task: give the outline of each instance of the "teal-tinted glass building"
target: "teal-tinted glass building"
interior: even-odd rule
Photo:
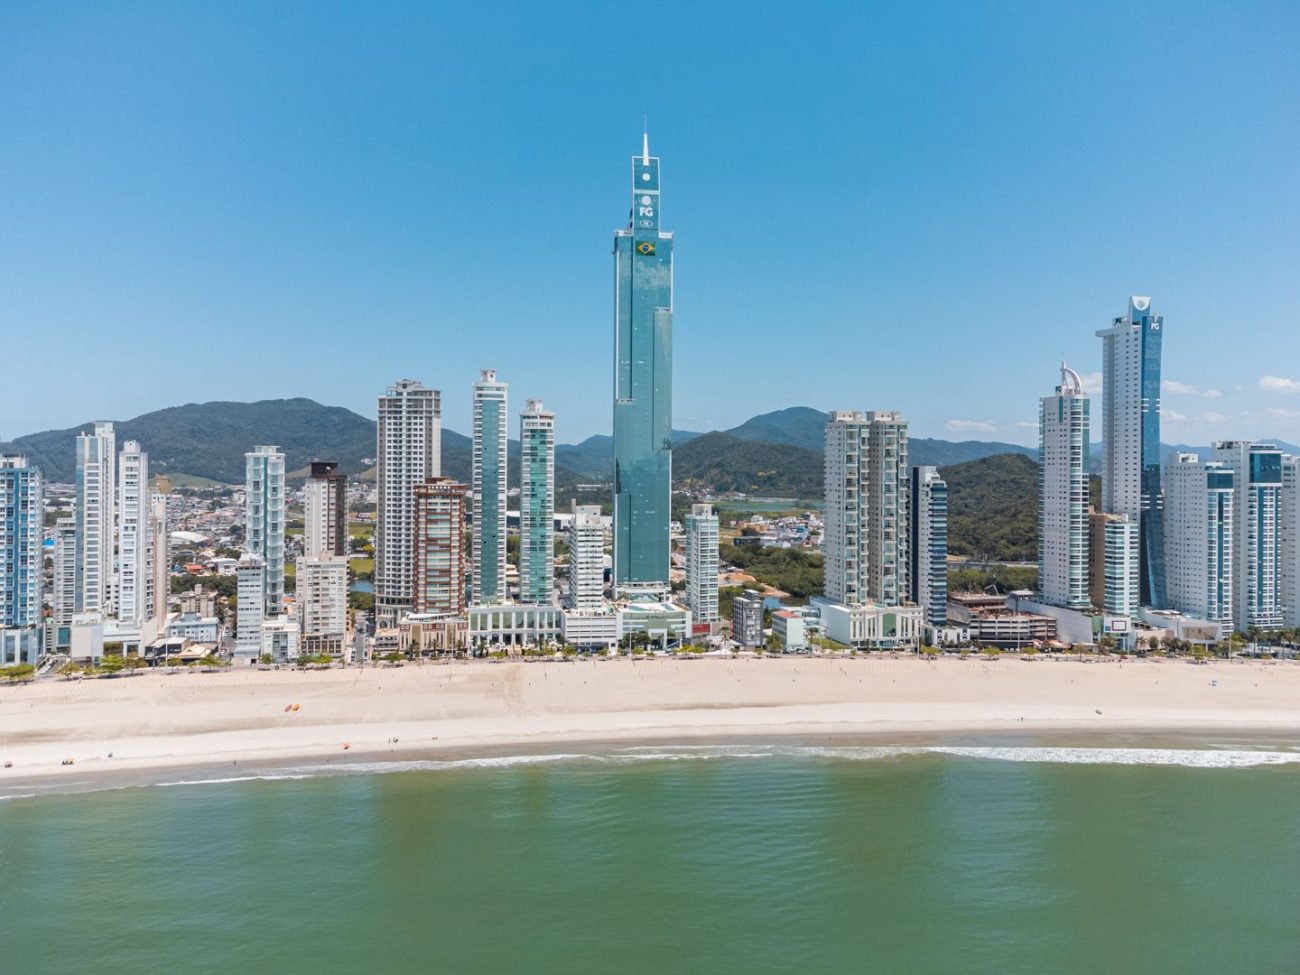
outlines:
[[[672,310],[672,235],[660,230],[660,160],[649,155],[647,137],[641,155],[632,157],[632,204],[628,227],[615,235],[614,503],[614,543],[613,566],[615,590],[649,584],[668,584],[671,475]]]
[[[495,370],[482,370],[479,381],[473,387],[472,491],[473,495],[473,604],[505,603],[507,596],[507,453],[508,447],[507,384],[497,379]]]

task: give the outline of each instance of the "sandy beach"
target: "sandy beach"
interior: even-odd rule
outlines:
[[[1177,660],[925,659],[920,658],[631,659],[562,662],[462,662],[319,671],[246,671],[139,675],[114,679],[54,680],[0,689],[0,760],[14,763],[0,772],[0,785],[136,773],[202,766],[336,760],[388,760],[482,750],[641,741],[685,742],[761,736],[928,735],[1007,731],[1211,735],[1229,730],[1282,737],[1300,735],[1300,664],[1240,661],[1196,665]]]

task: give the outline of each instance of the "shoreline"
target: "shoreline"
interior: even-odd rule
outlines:
[[[0,689],[0,760],[14,763],[0,772],[0,796],[148,784],[178,772],[430,761],[647,745],[817,741],[936,744],[960,738],[1119,739],[1137,743],[1168,738],[1204,742],[1247,735],[1263,742],[1300,739],[1300,664],[1248,661],[1196,665],[1170,659],[1112,662],[801,657],[766,659],[631,660],[437,663],[397,668],[161,674],[92,681],[49,681]]]

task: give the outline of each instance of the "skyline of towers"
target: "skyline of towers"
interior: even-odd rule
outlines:
[[[415,513],[413,613],[459,613],[465,610],[464,529],[467,489],[465,485],[449,478],[433,478],[415,487],[414,493]]]
[[[632,157],[632,198],[628,226],[615,232],[615,343],[613,397],[614,485],[613,489],[614,535],[614,589],[667,588],[669,581],[672,409],[673,234],[660,230],[660,159],[649,154],[647,134],[640,155]]]
[[[1040,399],[1039,422],[1040,437],[1039,572],[1038,591],[1046,603],[1074,609],[1090,609],[1088,558],[1088,505],[1087,454],[1089,447],[1089,402],[1077,373],[1062,363],[1060,367],[1060,382],[1054,394]]]
[[[1165,506],[1167,600],[1169,608],[1231,628],[1234,620],[1233,598],[1234,536],[1234,471],[1219,461],[1202,462],[1197,454],[1178,453],[1164,472]]]
[[[1111,327],[1095,332],[1103,341],[1102,511],[1127,516],[1138,523],[1140,543],[1141,605],[1163,608],[1165,600],[1164,546],[1162,526],[1163,496],[1161,486],[1161,373],[1163,318],[1155,313],[1149,296],[1131,296],[1126,316],[1114,319]]]
[[[93,424],[93,431],[79,433],[76,439],[76,498],[74,514],[76,521],[76,548],[74,570],[74,612],[99,612],[108,616],[112,610],[112,578],[115,542],[116,480],[116,435],[112,422],[100,421]]]
[[[495,369],[483,369],[473,388],[473,422],[471,491],[473,507],[472,530],[472,553],[474,568],[471,583],[473,604],[504,603],[507,599],[508,384],[498,380]]]
[[[910,600],[923,608],[925,621],[935,625],[945,624],[947,617],[947,578],[948,488],[935,466],[912,466],[910,482],[911,545]]]
[[[43,647],[44,577],[43,553],[44,537],[44,506],[43,479],[40,470],[30,465],[26,455],[0,455],[0,665],[35,663]]]
[[[685,538],[686,604],[691,611],[693,624],[719,622],[719,520],[712,504],[694,504],[686,517]]]
[[[541,399],[531,399],[520,417],[520,453],[521,463],[520,496],[519,602],[527,604],[553,604],[554,598],[555,414],[545,410]]]
[[[374,587],[376,620],[382,626],[396,626],[401,613],[411,610],[413,600],[414,486],[441,475],[441,415],[439,390],[425,388],[417,379],[399,379],[378,397],[377,444],[377,498]]]
[[[245,492],[245,549],[261,561],[263,569],[263,600],[265,617],[273,617],[284,614],[285,538],[286,507],[285,456],[276,445],[258,445],[245,455],[246,467]]]
[[[328,461],[312,461],[303,490],[304,500],[303,552],[306,557],[313,558],[330,555],[348,556],[347,497],[347,476],[339,472],[337,463]]]

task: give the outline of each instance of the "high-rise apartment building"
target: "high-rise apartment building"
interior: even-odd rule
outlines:
[[[632,159],[632,204],[628,228],[616,232],[614,243],[615,276],[614,467],[614,590],[669,586],[671,471],[673,265],[672,260],[673,234],[660,230],[660,159],[649,155],[647,136],[641,154]]]
[[[44,569],[43,560],[44,523],[43,484],[40,470],[29,465],[27,457],[20,455],[0,455],[0,665],[35,663],[40,655],[44,639],[43,606]]]
[[[304,557],[297,560],[295,599],[298,609],[300,630],[299,647],[303,653],[342,655],[346,637],[348,600],[348,559],[344,556],[328,554],[311,557]]]
[[[896,411],[867,412],[867,495],[866,502],[867,570],[865,574],[869,599],[886,606],[900,605],[908,601],[910,594],[911,535],[907,422]]]
[[[520,543],[519,574],[521,604],[553,604],[555,600],[554,570],[555,426],[554,413],[544,410],[541,400],[529,400],[525,411],[521,414]]]
[[[604,608],[604,545],[605,535],[600,506],[596,505],[574,505],[568,543],[568,601],[571,608],[582,611],[595,611]]]
[[[1088,554],[1088,497],[1087,458],[1089,447],[1089,403],[1077,373],[1061,364],[1061,381],[1054,394],[1040,400],[1040,424],[1039,590],[1044,601],[1054,605],[1077,609],[1090,609]]]
[[[1179,453],[1164,471],[1164,511],[1166,583],[1167,607],[1199,619],[1220,623],[1228,632],[1233,628],[1234,504],[1234,471],[1221,462],[1202,462],[1196,454]]]
[[[1283,546],[1280,531],[1283,515],[1283,454],[1277,446],[1239,441],[1224,441],[1214,444],[1213,459],[1232,471],[1233,487],[1233,610],[1235,627],[1238,631],[1279,629],[1285,624],[1285,607],[1283,603]]]
[[[263,445],[246,454],[246,523],[245,548],[261,561],[263,569],[265,616],[270,617],[282,614],[284,609],[285,529],[285,457],[278,447]]]
[[[686,601],[694,623],[705,624],[719,621],[719,520],[711,504],[694,504],[685,521],[685,551]]]
[[[1138,523],[1125,514],[1108,519],[1103,526],[1103,598],[1099,607],[1109,616],[1135,618],[1140,607],[1140,543]]]
[[[888,606],[904,604],[911,596],[911,531],[907,423],[897,412],[833,411],[826,428],[824,461],[825,487],[824,537],[826,595],[831,601],[851,606],[871,601]]]
[[[117,580],[116,616],[120,622],[129,626],[140,626],[152,618],[152,547],[149,500],[149,469],[148,456],[137,441],[126,440],[118,457]]]
[[[760,592],[753,590],[745,590],[743,594],[734,597],[732,605],[732,639],[744,648],[756,648],[763,644],[763,629],[764,599]]]
[[[266,618],[265,607],[265,568],[260,558],[246,551],[236,567],[236,636],[235,657],[247,661],[255,660],[261,655],[262,637],[262,625]]]
[[[378,400],[377,447],[377,520],[375,542],[375,603],[376,621],[380,626],[394,627],[403,613],[410,611],[413,605],[413,581],[415,486],[440,475],[441,439],[440,394],[415,380],[403,379],[388,387]]]
[[[483,370],[473,388],[473,458],[472,481],[473,523],[473,559],[472,602],[476,604],[504,603],[507,598],[507,462],[508,451],[507,384],[497,379],[495,370]]]
[[[99,612],[105,615],[112,614],[113,577],[116,536],[116,436],[112,422],[95,422],[93,432],[78,434],[76,441],[76,517],[75,612]]]
[[[1114,319],[1112,326],[1096,333],[1103,341],[1103,426],[1102,507],[1105,512],[1126,515],[1138,523],[1140,536],[1141,600],[1144,605],[1163,608],[1165,599],[1164,546],[1162,522],[1163,500],[1161,478],[1160,433],[1161,356],[1163,317],[1155,314],[1149,296],[1132,296],[1126,317]]]
[[[911,532],[910,601],[922,607],[925,621],[939,627],[947,621],[947,550],[948,488],[933,466],[913,466],[911,470],[910,492]]]
[[[462,614],[465,608],[464,533],[466,486],[449,478],[434,478],[415,487],[413,595],[412,612]]]
[[[150,500],[150,526],[149,533],[152,547],[151,558],[151,582],[148,595],[149,614],[157,622],[157,632],[162,633],[166,622],[170,582],[169,535],[167,527],[167,493],[152,493]]]
[[[868,455],[866,414],[858,411],[835,411],[830,414],[824,437],[824,521],[823,544],[825,572],[825,594],[830,601],[852,606],[866,600],[867,533],[865,529],[866,520]]]
[[[339,472],[336,462],[313,461],[310,466],[310,472],[304,486],[304,525],[303,548],[305,557],[314,558],[331,555],[348,556],[347,497],[347,476]]]
[[[60,517],[55,525],[53,564],[53,621],[56,627],[70,625],[76,609],[77,519],[72,516]]]
[[[1282,596],[1287,628],[1300,628],[1300,458],[1288,455],[1283,460],[1283,478],[1281,528],[1282,548]]]

